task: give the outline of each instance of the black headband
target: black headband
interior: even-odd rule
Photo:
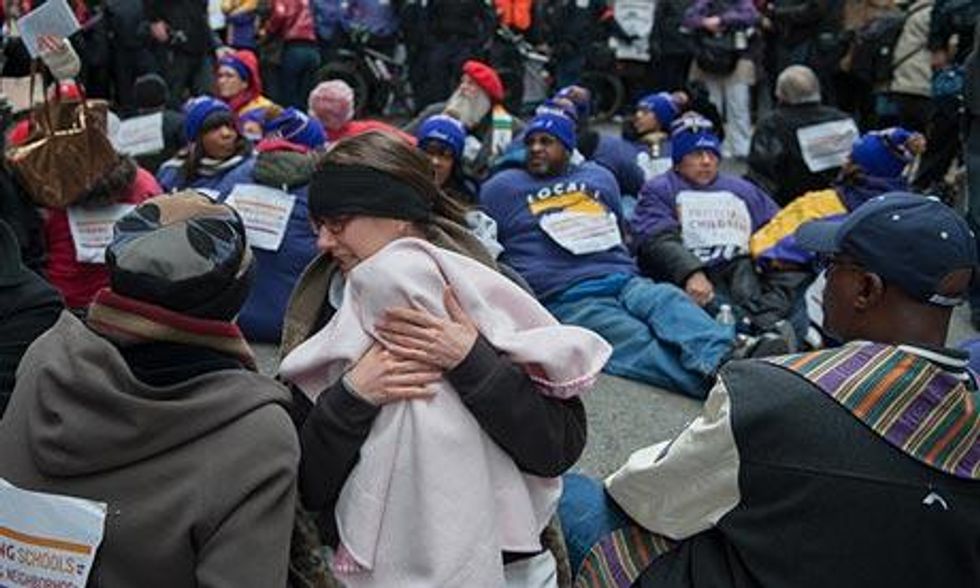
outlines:
[[[315,172],[311,181],[308,198],[311,218],[330,218],[345,215],[361,215],[415,221],[424,221],[430,218],[432,205],[417,189],[407,183],[376,169],[359,165],[342,165],[326,163]]]

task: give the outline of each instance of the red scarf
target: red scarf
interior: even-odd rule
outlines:
[[[237,325],[231,322],[197,318],[183,314],[149,303],[122,296],[105,287],[98,292],[89,310],[87,323],[90,328],[113,341],[124,345],[153,342],[167,342],[205,347],[235,357],[252,370],[256,369],[255,357]]]

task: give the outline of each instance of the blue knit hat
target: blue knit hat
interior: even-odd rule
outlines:
[[[553,98],[562,98],[567,100],[574,104],[577,111],[576,119],[581,120],[586,120],[591,114],[591,90],[582,86],[573,85],[560,88]]]
[[[427,118],[418,129],[416,135],[419,147],[423,149],[431,142],[437,142],[446,146],[452,151],[454,159],[458,160],[462,157],[466,136],[466,130],[458,120],[448,115],[439,114]]]
[[[672,95],[666,92],[661,92],[643,96],[637,103],[636,108],[650,111],[655,115],[661,126],[664,129],[670,128],[674,120],[680,112],[673,99]]]
[[[900,176],[908,164],[914,160],[914,155],[907,145],[908,140],[913,136],[912,132],[900,127],[892,128],[870,132],[860,137],[853,145],[850,157],[852,163],[857,164],[867,175],[888,178],[896,178]]]
[[[574,151],[577,143],[575,123],[572,119],[562,114],[554,112],[543,112],[534,117],[525,129],[525,142],[527,142],[532,135],[539,133],[549,134],[558,140],[570,152]]]
[[[326,143],[326,135],[321,123],[293,107],[289,107],[278,116],[264,125],[264,131],[267,136],[278,136],[290,142],[313,149],[318,149]]]
[[[568,98],[556,96],[545,101],[535,108],[534,114],[536,116],[540,114],[553,114],[561,116],[565,116],[577,123],[579,120],[579,112],[575,104]]]
[[[239,76],[246,82],[250,80],[251,76],[251,72],[245,62],[232,53],[229,53],[219,58],[218,63],[219,66],[226,66],[234,69]]]
[[[691,112],[686,114],[675,121],[672,127],[671,144],[672,159],[675,166],[687,155],[693,152],[705,150],[713,152],[720,160],[721,156],[721,141],[713,132],[713,125],[710,121],[699,114]]]
[[[183,109],[185,117],[184,127],[185,137],[188,142],[196,141],[202,129],[207,118],[214,114],[218,113],[233,114],[230,108],[225,102],[210,96],[201,96],[190,99],[186,102]]]

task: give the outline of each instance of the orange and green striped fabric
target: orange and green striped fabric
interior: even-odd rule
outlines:
[[[977,411],[976,399],[963,382],[926,359],[893,346],[874,343],[855,343],[837,349],[766,359],[771,363],[798,374],[835,400],[876,433],[904,453],[933,468],[964,479],[980,479],[980,415]]]
[[[628,588],[657,557],[673,549],[675,542],[663,536],[653,533],[634,524],[631,524],[604,537],[590,549],[578,571],[575,582],[575,588]]]

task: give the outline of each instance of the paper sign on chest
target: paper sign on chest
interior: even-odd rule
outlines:
[[[686,248],[699,253],[706,250],[725,249],[735,252],[747,252],[749,241],[752,231],[752,223],[747,204],[730,192],[725,191],[711,192],[683,191],[676,197],[683,241]]]
[[[105,263],[105,251],[112,240],[114,223],[134,209],[136,205],[126,204],[115,204],[109,206],[94,208],[87,208],[79,206],[71,206],[67,210],[70,231],[76,251],[76,260],[81,263]]]
[[[227,198],[226,203],[236,209],[241,216],[244,223],[249,244],[253,247],[269,251],[278,251],[282,243],[295,202],[295,196],[286,192],[265,186],[253,184],[238,184]]]
[[[165,146],[163,130],[163,113],[156,113],[132,118],[121,121],[118,131],[113,140],[114,147],[121,153],[136,156],[154,154],[161,152]]]

